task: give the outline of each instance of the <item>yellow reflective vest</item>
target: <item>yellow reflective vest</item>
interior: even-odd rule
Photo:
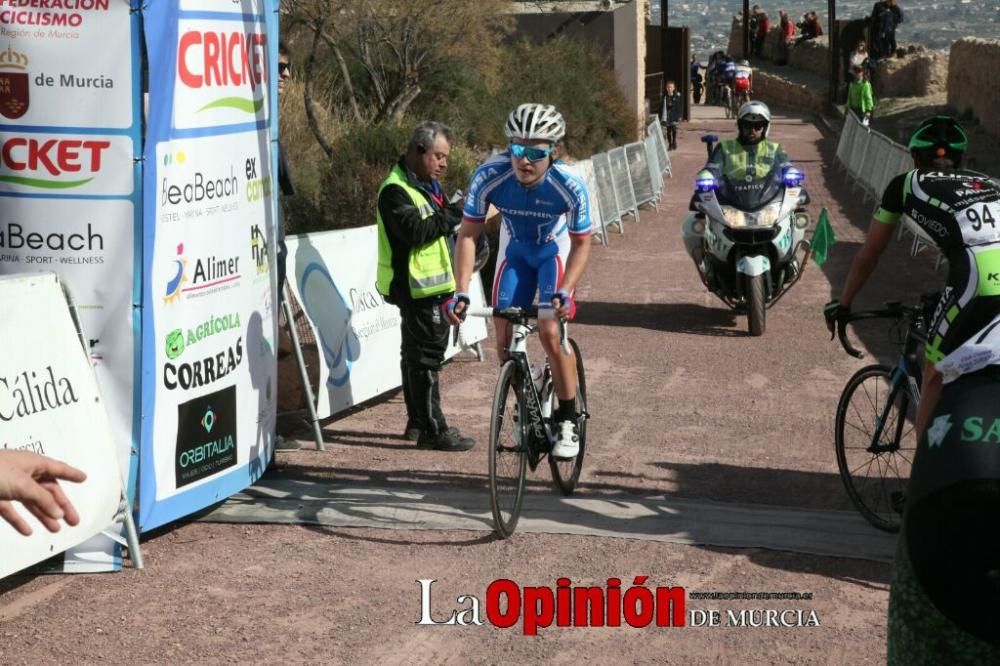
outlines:
[[[762,141],[752,148],[753,152],[753,162],[748,162],[750,152],[737,139],[722,141],[720,147],[724,160],[721,172],[732,180],[744,180],[748,172],[748,166],[753,165],[753,178],[758,179],[765,177],[773,167],[780,148],[778,142]]]
[[[408,263],[408,285],[411,298],[418,299],[454,292],[456,287],[447,239],[443,236],[410,249]],[[392,250],[380,211],[376,208],[378,235],[378,263],[376,283],[377,290],[384,296],[389,296],[394,274],[392,262]],[[434,209],[428,196],[424,191],[411,185],[402,166],[397,163],[379,187],[377,196],[381,196],[382,190],[389,185],[399,186],[406,192],[424,220],[433,215]]]

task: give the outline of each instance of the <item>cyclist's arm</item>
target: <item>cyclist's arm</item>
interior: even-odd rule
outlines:
[[[484,220],[473,220],[467,217],[462,222],[456,242],[455,271],[456,291],[462,293],[468,293],[469,285],[474,268],[476,252],[476,239],[484,231]]]
[[[559,288],[572,293],[575,289],[579,279],[582,275],[589,259],[592,243],[590,233],[582,234],[570,234],[571,246],[564,275]]]

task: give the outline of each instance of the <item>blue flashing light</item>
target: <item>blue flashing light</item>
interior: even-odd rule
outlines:
[[[791,187],[798,187],[805,179],[804,173],[792,166],[788,166],[783,173],[783,181],[786,186]]]
[[[710,192],[716,189],[717,185],[716,178],[710,173],[702,172],[698,174],[695,183],[696,187],[699,192]]]

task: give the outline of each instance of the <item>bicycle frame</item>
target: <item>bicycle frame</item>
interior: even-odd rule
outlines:
[[[551,424],[543,415],[542,398],[532,379],[527,351],[527,339],[536,330],[536,326],[515,322],[513,328],[509,358],[517,364],[520,379],[519,398],[525,406],[529,417],[529,423],[521,424],[523,434],[528,436],[523,438],[523,442],[527,444],[532,470],[539,463],[544,452],[540,452],[537,443],[547,442],[549,451],[554,443],[555,437]],[[543,371],[542,387],[551,384],[551,369],[546,361]]]

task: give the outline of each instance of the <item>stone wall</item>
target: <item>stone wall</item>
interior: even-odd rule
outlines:
[[[819,113],[823,112],[827,105],[826,94],[826,88],[818,90],[814,87],[787,79],[769,72],[757,71],[754,75],[754,98],[765,102],[771,106],[782,106]]]
[[[996,81],[996,73],[1000,68],[1000,40],[986,40],[974,38],[967,38],[955,42],[951,49],[947,80],[948,104],[961,113],[971,112],[979,121],[988,134],[994,138],[1000,140],[1000,89]]]
[[[947,90],[949,70],[949,53],[944,51],[919,51],[902,58],[891,58],[879,62],[873,78],[874,91],[877,97],[919,97],[943,93]]]

